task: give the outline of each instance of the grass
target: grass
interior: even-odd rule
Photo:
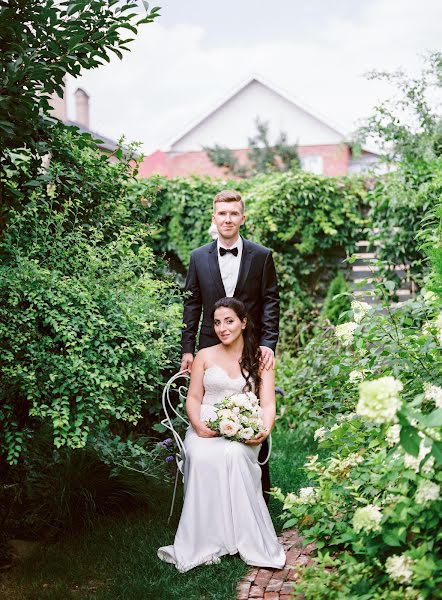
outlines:
[[[98,522],[93,530],[80,532],[56,544],[41,547],[28,559],[0,576],[0,596],[12,600],[159,600],[234,600],[236,585],[248,568],[238,557],[224,557],[220,564],[196,568],[185,574],[178,573],[174,567],[159,560],[156,555],[157,547],[172,543],[179,517],[181,498],[177,502],[174,518],[169,526],[167,520],[171,496],[171,488],[152,488],[153,500],[149,509]],[[307,482],[302,469],[306,456],[314,452],[314,447],[300,444],[295,431],[275,430],[273,437],[273,449],[271,463],[272,485],[280,487],[284,492],[295,491]],[[279,502],[271,497],[269,507],[277,532],[281,530],[282,521],[278,518],[282,507]]]

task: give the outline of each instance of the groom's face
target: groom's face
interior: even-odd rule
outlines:
[[[242,211],[241,203],[236,201],[231,202],[217,202],[215,205],[215,211],[212,217],[213,222],[217,228],[219,236],[227,240],[234,239],[238,237],[240,226],[245,222],[245,215]]]

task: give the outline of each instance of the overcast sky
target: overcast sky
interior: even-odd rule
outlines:
[[[122,61],[115,57],[109,65],[87,72],[80,79],[68,81],[69,117],[74,118],[72,92],[79,85],[90,94],[91,129],[115,139],[124,133],[128,140],[142,140],[145,153],[166,147],[168,141],[209,110],[251,75],[256,74],[318,111],[347,132],[354,130],[359,119],[366,117],[374,104],[390,93],[385,84],[366,80],[363,74],[374,69],[403,69],[416,73],[421,63],[421,56],[430,50],[442,50],[442,0],[275,0],[271,3],[260,0],[158,0],[162,14],[155,23],[142,26],[138,37]]]

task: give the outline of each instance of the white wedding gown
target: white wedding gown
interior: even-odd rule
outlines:
[[[258,463],[259,446],[251,446],[221,437],[211,438],[201,438],[190,425],[184,440],[186,455],[184,467],[184,505],[173,545],[159,548],[157,552],[160,559],[174,564],[180,572],[185,572],[199,565],[217,563],[222,555],[239,553],[240,557],[249,565],[280,569],[285,565],[285,553],[277,538],[262,492],[261,483],[261,469]],[[213,405],[229,395],[242,392],[245,381],[242,375],[232,380],[222,368],[215,366],[205,370],[203,382],[205,391],[201,407],[201,420],[208,420],[213,413]]]

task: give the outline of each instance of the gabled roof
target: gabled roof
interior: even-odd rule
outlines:
[[[276,86],[270,83],[261,76],[256,75],[252,75],[238,85],[226,95],[223,99],[219,101],[208,111],[196,119],[192,120],[178,135],[173,138],[165,145],[166,151],[181,140],[205,121],[214,113],[220,109],[228,102],[243,91],[247,87],[253,83],[258,83],[267,88],[306,113],[332,130],[344,139],[347,137],[342,127],[333,123],[327,118],[298,99],[290,95]]]

